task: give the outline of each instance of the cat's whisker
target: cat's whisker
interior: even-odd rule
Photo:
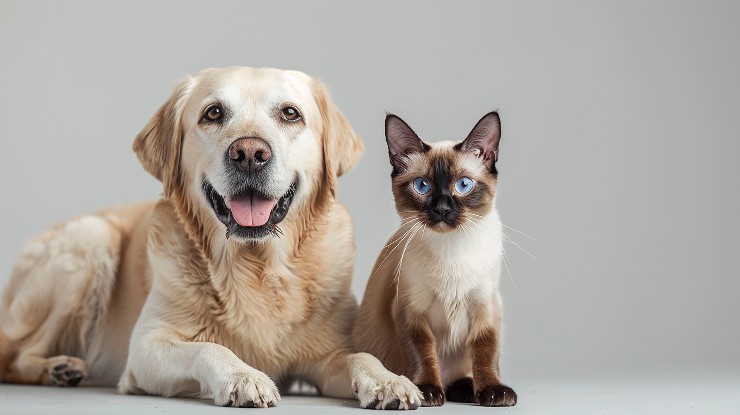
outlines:
[[[516,291],[517,289],[518,291],[518,287],[515,282],[511,273],[510,268],[508,262],[509,262],[508,257],[508,256],[504,247],[502,245],[502,254],[503,254],[502,258],[509,277]]]
[[[401,244],[402,243],[399,243],[392,248],[387,250],[387,252],[385,256],[382,261],[378,264],[377,268],[370,277],[371,278],[373,277],[386,261],[392,254]],[[408,236],[408,233],[403,234]]]
[[[400,274],[400,271],[404,256],[409,244],[418,231],[422,228],[420,227],[419,227],[408,237],[406,241],[400,257],[399,262],[396,267],[394,271],[394,273],[397,278]]]
[[[472,218],[468,217],[469,223],[471,227],[471,229],[475,230],[478,237],[481,237],[484,230],[485,229],[478,229],[483,226],[481,221],[480,220],[476,220]],[[480,230],[482,232],[477,232]]]
[[[382,266],[385,262],[390,256],[401,244],[399,243],[388,252],[383,260],[376,268],[376,269],[373,273],[368,279],[368,280],[372,278],[381,268],[382,270]],[[415,223],[410,229],[406,231],[401,238],[401,239],[410,234],[410,232],[418,226],[422,226],[421,225],[420,223]]]
[[[507,236],[504,232],[503,234],[504,238],[509,242],[513,244],[523,251],[525,253],[532,258],[537,261],[539,261],[536,257],[529,252],[520,245]]]
[[[462,224],[461,227],[461,228],[468,238],[469,244],[472,248],[472,244],[473,245],[470,231],[468,231],[468,226],[470,226],[466,224]]]
[[[421,228],[417,228],[415,232],[409,236],[405,244],[399,260],[399,262],[394,271],[394,281],[396,285],[396,298],[399,299],[398,293],[400,282],[400,275],[402,263],[407,249],[410,243],[419,231]]]
[[[398,246],[402,245],[405,238],[409,235],[414,231],[416,227],[420,226],[420,222],[416,222],[418,223],[415,223],[400,236],[390,243],[383,248],[384,249],[391,246],[391,245],[396,244],[390,252],[393,252]]]
[[[482,239],[482,234],[479,230],[480,225],[478,223],[472,222],[468,225],[470,227],[469,228],[475,235],[478,239]]]
[[[401,236],[390,242],[381,249],[383,249],[387,248],[393,244],[397,242],[402,240],[410,231],[410,229],[407,229]],[[389,237],[399,230],[404,226],[406,226],[412,223],[414,223],[414,221],[418,221],[418,219],[414,219],[404,223],[402,223],[394,232],[393,231]],[[414,225],[418,224],[418,222],[414,224]]]
[[[377,232],[370,237],[365,240],[357,246],[357,250],[359,250],[366,244],[370,241],[374,239],[384,231],[389,226],[384,226]],[[388,234],[387,239],[389,238],[402,227],[407,224],[412,222],[416,218],[407,218],[409,219],[402,220],[400,225],[398,227]]]
[[[386,214],[377,216],[366,222],[369,224],[374,224],[378,222],[383,221],[391,217],[399,217],[399,216],[398,212],[394,211],[393,213]]]
[[[469,220],[471,222],[478,224],[484,223],[483,222],[483,220],[481,219],[470,216],[465,219]]]
[[[529,256],[533,258],[534,260],[539,261],[537,257],[529,252],[518,243],[512,239],[503,231],[502,234],[506,240],[508,242],[514,245],[520,249]],[[477,228],[478,227],[482,226],[482,220],[480,219],[474,218],[475,216],[480,217],[482,216],[472,213],[468,212],[467,215],[472,215],[467,218],[471,224],[475,224]],[[536,239],[506,225],[502,224],[504,226],[532,239],[537,242],[539,242]]]
[[[400,224],[396,229],[389,233],[387,239],[389,239],[396,233],[404,227],[414,222],[413,218],[412,220],[407,221]],[[384,246],[380,248],[381,251],[389,247],[403,238],[409,230],[407,229],[403,234],[397,238],[389,242]]]
[[[537,242],[539,242],[537,239],[529,235],[510,226],[506,225],[502,223],[502,227],[503,226],[520,234]]]
[[[502,251],[502,261],[509,277],[514,287],[514,288],[518,290],[518,286],[517,286],[510,269],[510,265],[509,264],[511,261],[507,255],[505,247],[502,245],[501,249]],[[471,229],[477,232],[477,228],[480,227],[480,222],[471,222],[476,225],[471,227]],[[480,238],[480,234],[476,234],[479,236]],[[492,270],[496,270],[493,267]],[[503,236],[506,237],[505,233]]]

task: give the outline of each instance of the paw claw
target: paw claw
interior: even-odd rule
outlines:
[[[230,406],[246,408],[261,408],[274,407],[280,399],[280,395],[273,381],[266,375],[256,370],[237,372],[226,379],[222,379],[214,390],[217,391],[214,395],[214,404],[221,406]]]
[[[422,393],[423,399],[421,405],[426,407],[433,406],[440,406],[444,404],[444,393],[442,389],[441,385],[425,384],[417,385],[419,389]]]
[[[478,402],[481,406],[498,407],[507,407],[516,405],[517,401],[517,394],[513,389],[505,385],[499,384],[497,385],[490,385],[485,387],[476,394]]]
[[[420,393],[417,387],[407,378],[403,376],[397,376],[389,373],[386,378],[379,380],[364,376],[354,383],[361,406],[366,409],[408,410],[418,408],[421,401]]]

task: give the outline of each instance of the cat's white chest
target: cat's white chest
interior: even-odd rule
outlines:
[[[401,279],[406,295],[415,311],[425,315],[435,336],[440,357],[455,355],[464,344],[469,332],[469,310],[473,302],[490,302],[497,293],[501,262],[501,232],[498,218],[496,214],[488,223],[489,227],[476,234],[479,238],[471,238],[469,234],[464,233],[428,234],[414,246],[410,247],[411,253],[403,263]]]
[[[446,304],[436,298],[429,309],[428,320],[433,333],[437,342],[438,354],[442,357],[454,354],[464,343],[469,331],[468,316],[468,302],[464,300],[460,301],[455,301]]]

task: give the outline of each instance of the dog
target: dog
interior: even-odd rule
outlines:
[[[28,242],[16,263],[4,295],[0,323],[0,381],[11,383],[74,386],[79,384],[116,385],[121,393],[211,398],[216,406],[272,407],[281,399],[277,383],[300,379],[314,385],[323,396],[359,400],[362,407],[380,409],[415,409],[421,401],[419,390],[406,378],[387,371],[377,359],[366,353],[352,354],[351,333],[357,304],[350,287],[355,251],[352,221],[346,209],[336,200],[337,178],[355,165],[363,149],[362,141],[333,102],[322,83],[301,72],[264,68],[211,68],[182,80],[134,141],[133,148],[145,170],[163,183],[163,195],[159,201],[117,207],[72,219]]]

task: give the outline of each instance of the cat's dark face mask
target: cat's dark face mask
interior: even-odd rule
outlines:
[[[393,189],[397,210],[404,219],[416,219],[434,231],[444,233],[458,228],[469,220],[474,222],[487,215],[493,207],[497,177],[496,163],[498,156],[498,144],[500,137],[500,121],[497,113],[493,112],[482,117],[465,140],[457,143],[449,141],[430,145],[422,141],[404,121],[392,114],[386,117],[386,137],[392,170]]]
[[[451,227],[455,227],[459,225],[460,206],[453,196],[449,189],[448,184],[454,180],[450,168],[450,163],[441,158],[439,158],[432,163],[432,168],[430,173],[433,183],[442,185],[433,186],[429,196],[424,204],[424,209],[429,225],[433,226],[443,222]]]

